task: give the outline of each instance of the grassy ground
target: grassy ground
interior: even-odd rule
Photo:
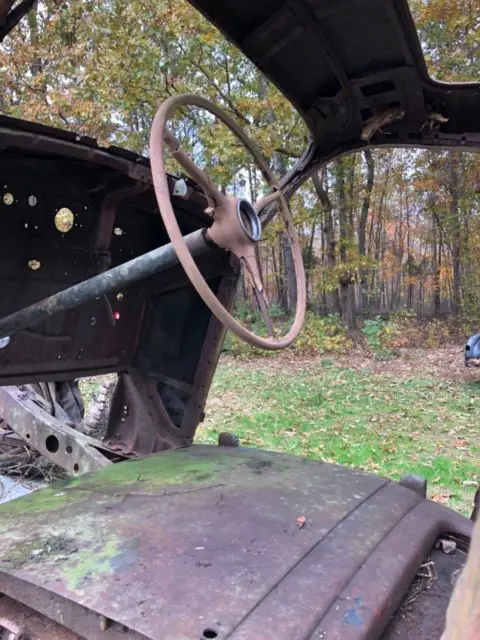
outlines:
[[[209,400],[206,419],[197,432],[197,442],[215,442],[219,431],[232,431],[240,437],[242,446],[260,447],[353,466],[397,479],[405,472],[419,473],[428,479],[430,497],[470,515],[475,487],[480,479],[480,379],[480,371],[460,375],[461,354],[446,353],[436,350],[425,355],[411,353],[379,367],[375,361],[361,360],[352,365],[348,360],[321,358],[306,360],[261,359],[248,361],[228,358],[219,364]],[[442,358],[450,361],[439,363]]]

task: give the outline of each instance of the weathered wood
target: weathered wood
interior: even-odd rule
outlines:
[[[480,640],[480,518],[475,525],[467,561],[463,571],[457,582],[448,610],[446,620],[446,627],[441,640]]]

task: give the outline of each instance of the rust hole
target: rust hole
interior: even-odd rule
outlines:
[[[14,197],[12,193],[7,192],[7,193],[4,194],[3,199],[3,203],[7,206],[8,206],[12,205],[14,201]]]
[[[41,262],[35,259],[33,259],[28,261],[28,266],[31,270],[35,271],[41,268]]]
[[[217,638],[218,634],[215,630],[208,628],[206,629],[204,629],[203,634],[202,633],[204,639],[212,639]]]
[[[73,448],[69,445],[67,445],[66,448],[66,453],[71,454],[73,452]]]
[[[54,218],[55,224],[56,229],[62,233],[68,233],[72,228],[74,224],[74,215],[72,211],[67,207],[63,207],[56,213]]]
[[[29,206],[34,207],[36,206],[38,201],[37,200],[36,196],[32,195],[31,194],[28,198],[28,202]]]
[[[123,235],[124,233],[123,229],[122,229],[119,227],[115,227],[113,231],[114,235],[118,236],[119,237]]]
[[[51,435],[46,438],[45,445],[47,449],[50,453],[55,453],[58,451],[59,447],[59,443],[58,439],[55,435]]]
[[[119,292],[116,297],[117,301],[119,301],[123,300],[124,297],[123,293]]]
[[[73,466],[74,472],[77,473],[79,472],[79,467],[78,463],[75,463]]]

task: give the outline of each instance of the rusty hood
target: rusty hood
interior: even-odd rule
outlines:
[[[257,640],[323,638],[345,639],[378,638],[438,533],[456,530],[468,536],[470,523],[447,509],[424,500],[410,490],[382,478],[333,465],[259,451],[195,446],[105,468],[96,474],[78,478],[1,506],[0,591],[64,624],[83,637],[100,638],[98,619],[120,624],[130,632],[129,638],[181,640],[220,638]]]

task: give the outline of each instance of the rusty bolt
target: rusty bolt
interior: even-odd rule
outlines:
[[[100,630],[103,631],[107,631],[110,626],[110,619],[102,615],[100,615],[100,620],[99,618],[100,626]]]
[[[400,478],[399,484],[413,491],[418,494],[421,498],[425,499],[427,494],[427,483],[426,479],[421,476],[412,474],[405,474]]]
[[[221,432],[218,437],[218,446],[235,447],[239,447],[240,442],[238,436],[232,433],[228,432]]]

